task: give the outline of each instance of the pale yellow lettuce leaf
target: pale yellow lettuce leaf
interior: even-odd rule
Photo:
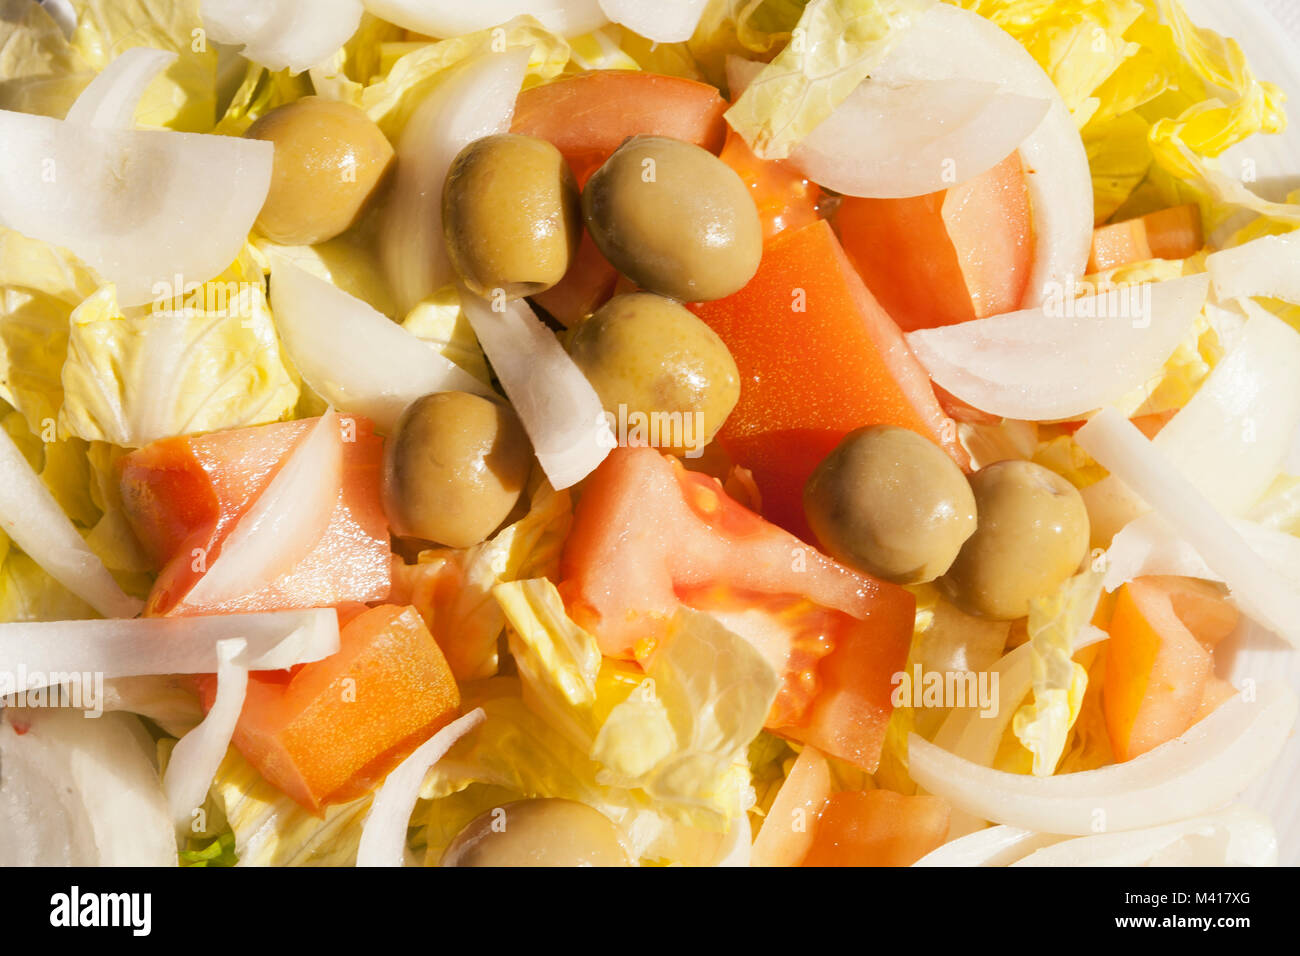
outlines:
[[[0,109],[51,116],[61,119],[94,74],[92,68],[69,43],[58,25],[41,5],[31,0],[0,0]]]

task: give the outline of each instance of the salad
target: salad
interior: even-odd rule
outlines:
[[[1293,801],[1261,783],[1295,771],[1300,593],[1300,196],[1270,198],[1224,151],[1285,127],[1282,91],[1253,72],[1236,42],[1197,25],[1177,0],[262,0],[6,0],[0,23],[0,859],[8,865],[715,866],[1268,864],[1300,858]]]

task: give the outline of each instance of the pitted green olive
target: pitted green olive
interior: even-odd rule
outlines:
[[[621,272],[643,289],[683,301],[706,301],[725,297],[741,289],[756,273],[762,250],[762,231],[755,203],[741,178],[721,160],[699,146],[666,137],[636,135],[621,145],[589,180],[582,194],[582,210],[587,227],[598,249]]]
[[[444,851],[439,865],[462,867],[627,867],[630,862],[616,825],[595,809],[575,801],[551,798],[539,798],[510,803],[486,812],[470,822]]]
[[[547,141],[515,134],[499,134],[480,139],[467,145],[453,162],[443,190],[443,225],[449,258],[468,289],[486,297],[500,289],[508,300],[539,293],[561,281],[576,250],[581,231],[576,183],[560,151]]]
[[[337,236],[355,222],[392,161],[394,149],[377,126],[359,107],[310,95],[266,113],[249,127],[244,136],[272,142],[275,148],[270,189],[255,227],[274,242],[293,245],[315,244]]]
[[[383,485],[384,506],[391,527],[398,536],[422,539],[457,549],[480,543],[502,523],[517,502],[529,474],[532,458],[530,444],[516,415],[506,404],[459,391],[428,395],[410,404],[385,442]]]
[[[949,456],[934,443],[907,429],[872,425],[849,434],[818,466],[804,488],[804,507],[809,524],[823,548],[832,556],[853,567],[896,583],[913,584],[932,580],[947,570],[976,527],[976,502],[966,478]]]
[[[698,453],[716,433],[739,400],[739,370],[725,344],[711,328],[676,301],[648,293],[632,293],[615,297],[573,330],[568,346],[571,356],[593,385],[606,411],[631,428],[643,421],[648,432],[655,421],[659,448],[675,454]]]
[[[1078,569],[1089,549],[1089,520],[1082,496],[1070,482],[1048,469],[1028,461],[1010,460],[987,466],[970,477],[978,514],[978,527],[939,584],[960,608],[987,618],[1009,620],[1027,615],[1031,600],[1051,593]]]

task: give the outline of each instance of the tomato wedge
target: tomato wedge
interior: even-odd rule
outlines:
[[[1173,260],[1189,258],[1204,246],[1203,226],[1199,207],[1194,203],[1164,209],[1137,218],[1099,227],[1094,231],[1092,248],[1087,269],[1089,273],[1102,272],[1117,267],[1156,258]]]
[[[266,779],[307,809],[318,813],[325,805],[355,799],[368,791],[415,748],[459,713],[459,690],[440,649],[414,608],[387,605],[355,612],[340,632],[340,650],[328,658],[284,672],[250,674],[245,701],[232,742]],[[216,680],[209,676],[199,680],[205,711],[215,698]]]
[[[886,790],[835,793],[827,800],[814,834],[811,847],[801,865],[812,867],[909,866],[944,843],[950,822],[950,808],[942,798],[926,795],[909,796]]]
[[[256,592],[218,605],[177,608],[214,558],[240,517],[247,512],[301,439],[318,420],[311,419],[160,440],[126,455],[120,463],[119,481],[126,515],[139,541],[161,570],[145,609],[151,615],[264,611],[384,600],[390,589],[391,557],[387,525],[380,499],[382,443],[367,420],[353,417],[344,448],[343,483],[332,516],[312,550],[293,567],[285,568]]]
[[[759,214],[765,241],[788,229],[797,229],[815,222],[820,216],[821,189],[786,162],[760,159],[748,146],[742,137],[733,130],[728,130],[726,143],[719,158],[733,169],[749,188]]]
[[[913,632],[915,602],[910,592],[846,568],[734,502],[715,478],[685,470],[677,461],[648,448],[617,448],[585,482],[561,562],[561,589],[572,618],[596,637],[604,654],[613,657],[646,659],[679,605],[707,611],[752,643],[784,679],[768,720],[769,728],[874,771],[891,709],[891,677],[903,667]]]
[[[926,372],[912,354],[894,322],[867,290],[824,219],[801,228],[782,232],[766,245],[758,273],[742,290],[727,298],[690,306],[726,342],[742,377],[740,400],[716,439],[738,464],[751,470],[761,492],[764,517],[808,540],[813,540],[803,515],[802,488],[816,466],[848,432],[865,425],[888,424],[911,429],[941,444],[963,468],[970,464],[956,437],[956,426],[941,409]]]
[[[522,91],[516,101],[512,132],[538,137],[554,144],[567,159],[580,185],[630,136],[646,134],[672,137],[699,145],[716,154],[722,149],[726,135],[725,112],[729,105],[712,85],[687,79],[637,71],[599,70],[565,77]]]
[[[1237,626],[1237,610],[1209,583],[1177,577],[1144,577],[1128,582],[1119,591],[1107,629],[1110,636],[1102,691],[1103,711],[1113,751],[1119,761],[1130,760],[1179,735],[1224,699],[1225,688],[1213,675],[1213,647]]]
[[[844,247],[878,301],[905,331],[948,325],[1016,310],[1025,296],[1032,258],[1031,214],[1019,154],[1015,152],[990,170],[947,190],[905,199],[845,198],[834,219]]]

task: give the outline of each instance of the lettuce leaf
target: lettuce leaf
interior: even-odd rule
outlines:
[[[726,114],[727,120],[758,156],[769,159],[781,159],[836,108],[888,53],[894,39],[927,4],[927,0],[811,0],[802,13],[789,44],[762,70]]]
[[[1028,623],[1032,668],[1032,697],[1013,715],[1012,728],[1021,745],[1033,755],[1032,772],[1040,776],[1054,774],[1064,751],[1071,730],[1080,712],[1088,682],[1088,671],[1073,659],[1073,643],[1080,630],[1088,625],[1096,609],[1101,592],[1102,574],[1089,570],[1067,580],[1055,593],[1031,602]]]
[[[706,80],[721,88],[726,89],[726,60],[729,55],[737,55],[749,59],[769,60],[778,47],[788,42],[807,4],[807,0],[709,0],[694,35],[685,45]]]
[[[105,441],[136,448],[159,438],[273,422],[293,412],[299,392],[283,361],[271,316],[260,283],[207,283],[201,292],[211,300],[175,311],[119,310],[112,285],[100,289],[72,312],[68,354],[62,370],[64,401],[59,420],[66,433],[91,441]]]
[[[91,607],[53,578],[0,532],[0,622],[26,622],[88,619],[99,616]]]
[[[45,115],[62,118],[71,104],[93,77],[94,73],[90,66],[69,43],[58,25],[43,6],[31,0],[0,0],[0,105],[0,109]]]

